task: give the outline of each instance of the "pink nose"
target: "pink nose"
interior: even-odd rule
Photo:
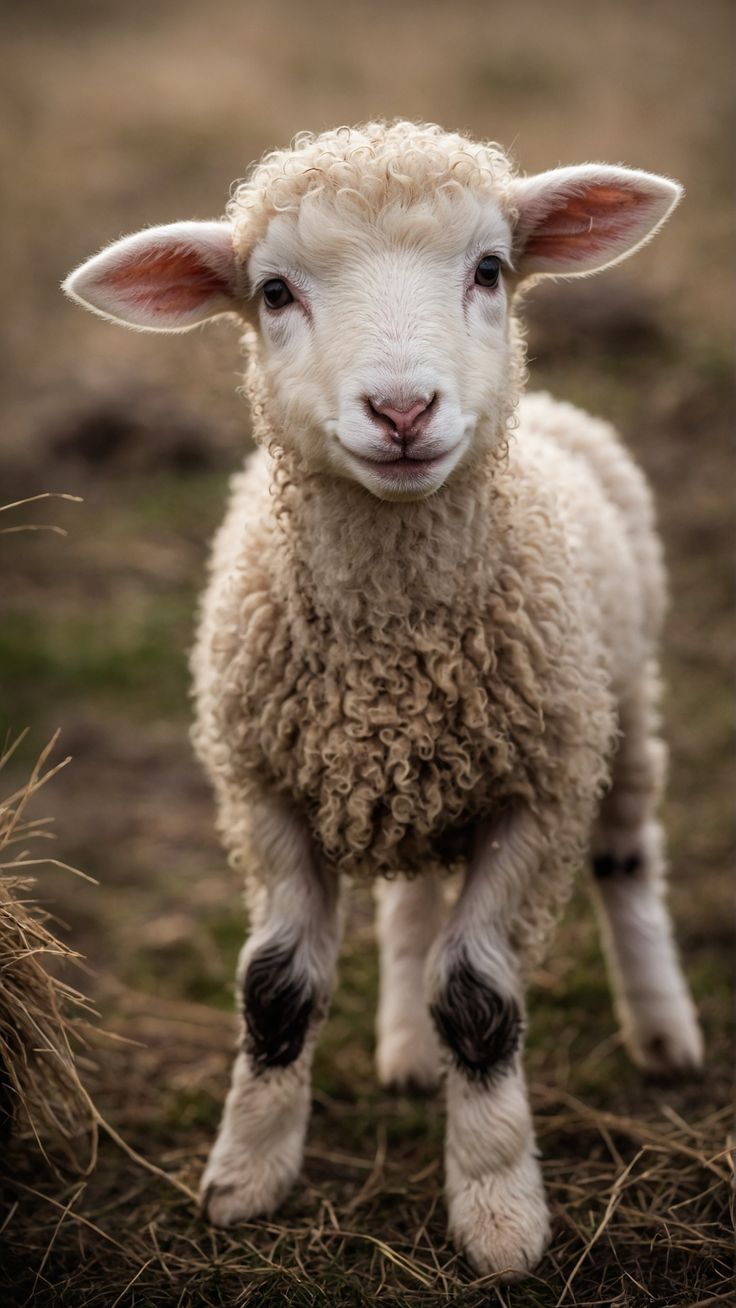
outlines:
[[[366,402],[371,414],[381,422],[387,436],[395,443],[404,446],[409,444],[421,435],[428,422],[437,397],[435,392],[431,397],[421,396],[411,401],[403,408],[389,400],[385,402],[366,396]]]

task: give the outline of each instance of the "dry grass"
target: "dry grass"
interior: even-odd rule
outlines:
[[[113,1149],[103,1147],[95,1175],[60,1190],[19,1174],[12,1187],[26,1209],[22,1243],[13,1244],[7,1271],[20,1303],[79,1305],[213,1306],[227,1305],[362,1306],[376,1302],[406,1308],[429,1304],[505,1305],[509,1308],[691,1307],[732,1302],[732,1247],[727,1224],[731,1174],[726,1139],[731,1113],[725,1109],[684,1119],[670,1103],[635,1115],[601,1110],[567,1092],[531,1085],[555,1226],[553,1248],[536,1275],[517,1287],[498,1287],[495,1277],[477,1278],[445,1241],[440,1159],[401,1144],[410,1124],[415,1133],[432,1127],[436,1105],[374,1099],[374,1143],[370,1154],[343,1146],[367,1107],[318,1093],[303,1185],[277,1219],[243,1224],[231,1232],[215,1232],[200,1220],[190,1196],[203,1152],[202,1130],[193,1130],[196,1141],[161,1144],[158,1156],[176,1185],[153,1184],[148,1173]],[[227,1039],[230,1022],[189,1006],[148,1002],[145,1020],[137,1015],[134,995],[122,1030],[150,1037],[167,1032],[169,1064],[179,1056],[208,1080],[210,1065]],[[138,1124],[131,1129],[145,1139],[144,1114],[156,1115],[155,1090],[138,1080],[128,1090],[136,1100]]]
[[[25,784],[0,803],[0,1134],[35,1141],[48,1161],[87,1171],[94,1163],[95,1129],[92,1107],[80,1080],[74,1048],[80,1044],[86,1025],[87,1006],[82,994],[57,975],[58,965],[78,962],[79,955],[50,931],[49,917],[31,897],[34,881],[28,872],[40,864],[66,867],[50,856],[32,856],[30,848],[51,835],[44,819],[26,817],[29,803],[68,760],[47,766],[57,741],[55,736],[42,752]],[[0,771],[7,765],[23,738],[22,734],[0,755]]]
[[[83,1041],[88,1007],[83,995],[58,975],[59,965],[79,963],[79,955],[51,932],[48,915],[31,897],[35,882],[29,872],[40,865],[61,868],[76,875],[83,875],[49,855],[37,854],[39,843],[52,838],[47,819],[29,817],[28,810],[40,790],[69,762],[69,758],[50,764],[58,738],[58,731],[41,752],[27,779],[0,804],[0,1139],[35,1143],[56,1172],[60,1164],[76,1171],[90,1171],[96,1156],[96,1127],[93,1109],[79,1076],[75,1048]],[[0,527],[0,534],[39,530],[66,533],[54,524],[14,523]],[[0,752],[0,772],[7,767],[27,733],[22,732]],[[0,512],[11,511],[50,497],[47,493],[1,506]],[[78,500],[74,495],[60,495],[66,500]]]

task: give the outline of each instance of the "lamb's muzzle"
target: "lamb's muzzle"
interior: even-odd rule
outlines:
[[[519,177],[503,150],[425,125],[398,122],[297,138],[293,148],[268,155],[236,191],[223,221],[155,227],[117,243],[83,265],[64,284],[70,295],[103,315],[145,330],[182,331],[225,312],[244,328],[257,455],[234,481],[230,509],[216,540],[193,663],[197,708],[194,742],[216,790],[222,837],[247,879],[252,931],[240,961],[243,1035],[221,1128],[202,1181],[206,1214],[223,1225],[273,1210],[299,1174],[308,1115],[310,1062],[335,978],[342,873],[376,878],[381,966],[376,1062],[385,1085],[431,1089],[442,1071],[447,1081],[447,1187],[450,1231],[478,1270],[515,1277],[539,1261],[550,1227],[522,1066],[525,979],[542,954],[579,864],[592,852],[594,888],[623,1036],[637,1063],[658,1072],[698,1065],[702,1042],[663,901],[664,847],[656,812],[663,776],[663,749],[657,739],[657,644],[666,595],[661,555],[647,484],[610,427],[546,395],[522,397],[526,361],[515,311],[519,290],[540,277],[585,275],[625,258],[659,228],[682,194],[676,183],[647,173],[595,163]],[[448,872],[461,886],[449,905]]]

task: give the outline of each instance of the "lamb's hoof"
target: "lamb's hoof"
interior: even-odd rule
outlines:
[[[217,1159],[213,1151],[200,1183],[200,1211],[203,1217],[214,1225],[224,1227],[272,1214],[286,1196],[295,1179],[295,1173],[240,1157]]]
[[[540,1260],[549,1242],[550,1231],[549,1216],[538,1162],[534,1156],[528,1154],[514,1168],[463,1183],[448,1197],[450,1233],[457,1247],[462,1250],[473,1267],[482,1275],[495,1274],[505,1283],[520,1280],[531,1272]]]
[[[376,1061],[379,1080],[383,1089],[391,1093],[419,1094],[424,1095],[433,1093],[439,1086],[441,1057],[438,1044],[433,1031],[429,1032],[427,1038],[423,1038],[416,1030],[408,1035],[394,1034],[380,1039],[376,1055]]]
[[[650,1076],[670,1078],[695,1073],[702,1068],[704,1053],[703,1037],[692,1005],[689,1001],[664,999],[649,1002],[637,1011],[636,1020],[624,1028],[623,1035],[624,1041],[634,1063]]]

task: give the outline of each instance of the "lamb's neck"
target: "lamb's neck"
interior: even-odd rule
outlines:
[[[493,474],[495,461],[490,455],[486,464],[462,471],[446,486],[426,500],[407,503],[383,502],[355,483],[331,477],[296,478],[291,482],[288,521],[284,523],[300,588],[317,610],[349,628],[393,618],[419,618],[422,614],[469,599],[491,583],[495,549]]]

